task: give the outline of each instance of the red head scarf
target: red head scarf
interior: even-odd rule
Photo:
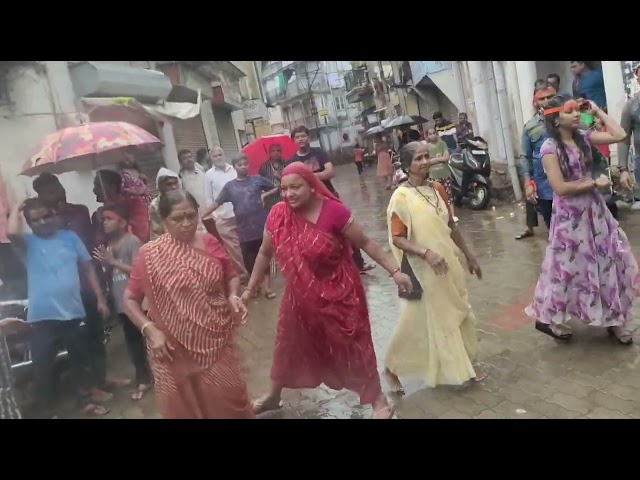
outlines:
[[[315,190],[316,194],[322,197],[333,200],[339,201],[337,197],[332,193],[329,190],[323,182],[319,180],[310,167],[302,162],[293,162],[286,167],[283,171],[281,178],[283,178],[288,175],[295,174],[299,175],[309,184],[311,188]]]

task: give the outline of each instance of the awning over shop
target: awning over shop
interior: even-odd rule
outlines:
[[[167,117],[182,119],[187,119],[195,117],[200,114],[201,99],[200,92],[194,92],[196,103],[184,102],[164,102],[158,105],[152,104],[144,104],[133,98],[129,97],[101,98],[88,97],[82,98],[82,102],[89,114],[97,108],[107,108],[115,110],[122,110],[123,121],[126,121],[126,116],[129,115],[141,114],[156,120],[163,120]]]
[[[82,62],[68,67],[76,95],[80,97],[131,97],[143,101],[153,103],[166,100],[173,88],[170,79],[161,72],[157,71],[134,67],[117,63],[103,62]]]

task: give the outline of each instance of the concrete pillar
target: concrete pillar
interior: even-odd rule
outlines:
[[[72,84],[67,61],[47,61],[42,63],[44,63],[46,70],[46,75],[49,86],[55,114],[70,114],[77,113],[75,92]]]
[[[492,119],[490,95],[485,81],[484,68],[483,62],[477,61],[469,61],[468,65],[470,81],[473,94],[477,125],[477,133],[488,142],[490,153],[494,158],[498,156],[498,149],[496,144]]]
[[[507,156],[505,143],[502,134],[502,126],[498,101],[495,77],[492,62],[486,62],[485,65],[486,84],[489,94],[491,113],[491,120],[493,125],[494,141],[497,149],[498,155],[492,158],[492,162],[496,164],[501,164],[506,168],[507,160]]]
[[[535,113],[532,102],[533,98],[534,85],[537,78],[537,73],[535,61],[516,61],[515,64],[520,94],[520,100],[523,118],[522,119],[523,123],[528,121]]]
[[[401,111],[400,115],[406,115],[407,113],[406,99],[405,97],[406,93],[405,89],[400,88],[396,88],[395,90],[398,96]],[[398,85],[402,83],[401,80],[401,62],[395,61],[391,61],[392,68],[393,72],[394,83]]]
[[[459,69],[461,76],[461,81],[464,95],[466,111],[469,119],[473,125],[477,125],[477,119],[475,101],[471,84],[471,79],[469,71],[468,62],[459,62]]]
[[[220,142],[217,130],[216,123],[211,103],[209,99],[203,99],[200,108],[200,113],[203,124],[208,147],[210,149],[215,146],[219,146]]]
[[[501,62],[497,61],[493,61],[493,69],[496,82],[496,86],[502,130],[502,135],[504,140],[509,172],[516,200],[521,200],[522,196],[522,192],[515,162],[514,149],[510,130],[511,118],[509,107],[504,70]]]
[[[175,172],[180,172],[180,166],[177,153],[177,149],[173,129],[171,122],[167,120],[163,122],[161,128],[158,129],[160,139],[163,143],[161,153],[167,168]]]
[[[510,102],[512,106],[515,134],[518,139],[526,121],[523,117],[522,107],[520,101],[518,78],[515,63],[515,61],[507,61],[505,67],[505,79]]]
[[[620,61],[602,61],[602,68],[604,79],[608,113],[612,117],[619,122],[621,117],[621,112],[627,100],[622,69],[622,65]],[[617,144],[610,145],[611,159],[611,165],[618,165],[618,159]]]
[[[457,85],[460,95],[460,99],[461,101],[459,107],[457,104],[457,108],[459,108],[459,111],[466,112],[467,110],[467,96],[464,85],[462,63],[464,62],[458,61],[453,61],[452,64],[454,79]]]

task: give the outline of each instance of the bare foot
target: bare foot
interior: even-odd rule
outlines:
[[[139,401],[140,400],[145,396],[147,392],[151,390],[154,387],[150,384],[139,384],[137,388],[131,394],[131,399],[135,401]]]
[[[89,403],[83,407],[82,411],[88,416],[98,417],[103,416],[109,413],[109,409],[103,406]]]
[[[387,368],[385,368],[384,373],[384,377],[387,384],[392,392],[400,395],[404,395],[404,390],[402,385],[398,377]]]
[[[479,366],[475,366],[474,368],[476,375],[473,380],[474,382],[478,383],[484,381],[487,377],[488,379],[488,374],[483,368]]]
[[[390,405],[388,400],[384,394],[381,394],[373,405],[373,412],[372,419],[392,419],[395,412],[394,406]]]
[[[273,411],[281,409],[284,406],[280,398],[273,398],[268,395],[266,395],[253,402],[253,411],[255,415],[260,415],[269,411]]]
[[[96,388],[95,388],[90,391],[90,395],[91,401],[100,403],[105,402],[107,402],[113,399],[113,394],[104,391]]]

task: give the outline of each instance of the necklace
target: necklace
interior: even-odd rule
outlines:
[[[435,204],[426,196],[419,190],[417,186],[413,185],[408,179],[407,181],[408,185],[409,185],[414,188],[417,193],[429,204],[436,209],[436,211],[440,213],[440,201],[439,195],[435,194]],[[429,182],[425,185],[433,188],[433,186],[431,182]]]

